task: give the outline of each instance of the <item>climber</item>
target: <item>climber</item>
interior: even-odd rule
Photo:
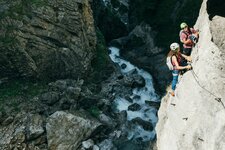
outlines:
[[[183,44],[183,51],[181,53],[186,55],[189,56],[191,55],[192,48],[195,44],[196,43],[197,43],[199,36],[199,31],[192,28],[189,28],[187,24],[184,22],[180,24],[180,26],[181,30],[179,34],[180,38],[180,40]]]
[[[191,69],[191,65],[186,64],[185,66],[181,66],[181,58],[183,58],[187,60],[187,61],[191,61],[191,57],[180,53],[180,47],[178,43],[172,43],[170,46],[170,52],[168,53],[168,57],[172,58],[170,59],[173,66],[172,75],[173,75],[172,86],[172,92],[169,93],[173,96],[175,96],[174,90],[175,92],[176,85],[178,81],[179,71],[185,69],[189,69],[187,70]]]

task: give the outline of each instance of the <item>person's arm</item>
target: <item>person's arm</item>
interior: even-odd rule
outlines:
[[[191,30],[192,34],[193,34],[197,37],[199,37],[199,30],[197,29],[191,28]]]
[[[186,60],[191,62],[192,60],[193,59],[189,56],[182,54],[180,55],[186,59]]]
[[[178,62],[176,57],[174,56],[172,56],[172,62],[174,62],[176,69],[180,70],[185,69],[190,69],[192,67],[190,65],[184,66],[180,66]]]
[[[181,33],[180,41],[185,44],[188,45],[192,44],[192,42],[187,36],[185,33]]]

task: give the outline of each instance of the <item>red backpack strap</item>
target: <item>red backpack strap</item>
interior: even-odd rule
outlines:
[[[177,59],[177,57],[174,53],[171,57],[171,63],[174,67],[172,60],[172,58],[174,55]],[[177,60],[178,62],[178,59]]]

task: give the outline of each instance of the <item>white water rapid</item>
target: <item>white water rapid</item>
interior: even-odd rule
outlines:
[[[154,129],[157,121],[157,110],[155,107],[149,106],[149,105],[145,103],[148,101],[159,102],[160,100],[153,87],[152,76],[147,72],[142,69],[140,69],[133,65],[129,62],[120,58],[119,49],[114,47],[110,47],[109,50],[111,51],[110,55],[109,55],[113,62],[117,63],[120,66],[126,63],[126,67],[123,69],[120,67],[122,73],[125,74],[129,72],[134,69],[138,70],[137,71],[137,74],[141,75],[144,79],[145,81],[145,86],[141,88],[134,88],[133,90],[133,94],[129,97],[134,100],[132,101],[134,102],[130,102],[125,99],[121,97],[116,97],[114,101],[115,102],[117,107],[117,111],[122,112],[120,111],[126,110],[127,114],[127,120],[129,121],[133,119],[138,117],[145,121],[146,121],[152,124]],[[142,126],[140,125],[135,125],[135,127],[131,129],[128,133],[128,139],[136,139],[141,138],[143,142],[144,141],[148,141],[154,139],[156,134],[155,130],[151,131],[144,130]],[[132,111],[128,110],[128,106],[132,105],[132,104],[136,103],[140,105],[141,109],[137,111]]]

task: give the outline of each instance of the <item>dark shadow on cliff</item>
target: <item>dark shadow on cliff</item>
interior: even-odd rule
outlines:
[[[213,17],[217,15],[223,17],[225,17],[225,4],[224,0],[208,0],[207,3],[207,11],[209,15],[209,19],[212,20]]]
[[[179,36],[180,26],[181,22],[186,22],[189,26],[193,26],[195,23],[197,19],[201,5],[202,1],[203,0],[161,0],[158,3],[157,7],[155,10],[154,14],[149,14],[148,17],[149,17],[147,21],[153,29],[154,30],[158,33],[155,38],[156,46],[161,47],[167,52],[170,44],[175,41],[179,42]]]

